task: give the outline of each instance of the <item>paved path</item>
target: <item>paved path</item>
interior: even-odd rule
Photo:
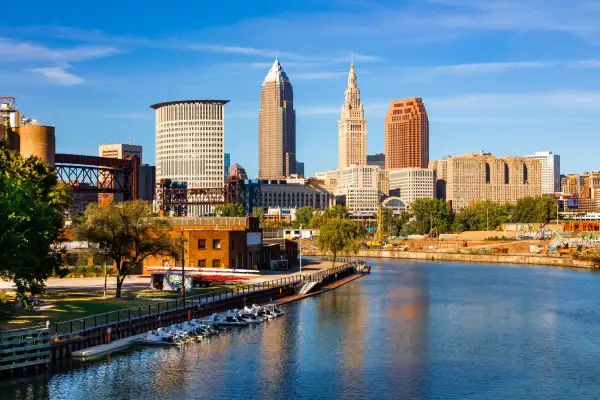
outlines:
[[[102,291],[104,287],[104,277],[97,277],[95,278],[50,278],[46,283],[48,288],[55,291],[86,291],[95,292]],[[124,291],[136,291],[150,288],[150,277],[134,275],[126,278],[123,287]],[[260,271],[262,276],[251,279],[249,283],[257,283],[284,278],[298,274],[298,269],[291,271]],[[314,260],[307,264],[303,268],[302,275],[315,273],[322,269],[331,267],[331,261],[326,261]],[[107,282],[109,290],[116,290],[116,277],[109,277]],[[14,289],[11,282],[0,280],[0,290],[5,289]]]
[[[71,291],[75,290],[88,291],[102,291],[104,287],[104,277],[98,277],[96,278],[51,278],[46,282],[47,288],[58,291]],[[130,276],[125,279],[123,286],[124,290],[138,290],[150,288],[150,278],[141,276]],[[109,277],[107,281],[108,290],[112,290],[116,289],[116,277]],[[13,287],[12,282],[0,280],[0,289],[12,289]]]

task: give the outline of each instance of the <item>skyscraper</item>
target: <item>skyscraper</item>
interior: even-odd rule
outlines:
[[[182,101],[169,101],[155,104],[151,106],[156,112],[156,180],[167,179],[187,183],[188,188],[219,188],[224,186],[224,106],[229,100],[184,100]]]
[[[354,63],[352,63],[348,77],[348,85],[345,92],[345,101],[341,113],[341,118],[338,123],[339,131],[339,166],[340,170],[353,165],[366,165],[366,138],[367,134],[366,121],[363,106],[360,102],[360,92],[357,85]]]
[[[293,88],[286,74],[277,58],[263,82],[261,92],[261,108],[259,112],[259,168],[258,175],[259,179],[281,179],[295,173],[296,165],[296,126],[295,111],[293,107]]]
[[[429,127],[427,114],[423,102],[421,98],[411,98],[404,100],[394,100],[391,104],[385,122],[385,157],[386,169],[410,168],[414,167],[419,168],[427,168],[429,161]]]

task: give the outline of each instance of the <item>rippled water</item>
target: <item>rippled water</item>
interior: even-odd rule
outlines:
[[[178,349],[156,349],[114,354],[105,360],[86,363],[49,376],[1,385],[0,398],[55,399],[502,399],[600,398],[600,274],[563,269],[452,263],[375,260],[372,274],[330,292],[285,306],[287,315],[263,325],[225,333],[212,340]]]

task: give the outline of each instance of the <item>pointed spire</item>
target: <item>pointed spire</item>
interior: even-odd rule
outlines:
[[[348,87],[351,88],[357,88],[356,75],[353,61],[350,66],[350,71],[348,77]]]
[[[277,83],[286,82],[290,82],[277,57],[276,58],[264,81],[265,82],[279,82]]]

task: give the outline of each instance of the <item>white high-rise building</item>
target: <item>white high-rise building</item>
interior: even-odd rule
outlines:
[[[537,152],[533,155],[528,155],[523,158],[540,160],[542,165],[542,194],[553,194],[561,191],[560,172],[560,156],[548,151],[543,152]]]
[[[380,202],[379,190],[378,186],[379,182],[379,167],[371,165],[355,165],[340,170],[337,186],[335,190],[336,202],[345,205],[352,216],[369,217],[376,215]]]
[[[389,185],[389,192],[391,196],[399,197],[403,202],[407,206],[413,203],[416,199],[429,198],[434,198],[435,194],[434,171],[430,169],[414,168],[405,168],[403,169],[390,170],[388,173]]]
[[[188,188],[220,188],[224,186],[224,106],[229,100],[183,100],[163,102],[151,105],[156,111],[156,181],[163,179],[168,179],[179,182],[186,182]],[[209,212],[209,210],[192,210],[192,214]]]

